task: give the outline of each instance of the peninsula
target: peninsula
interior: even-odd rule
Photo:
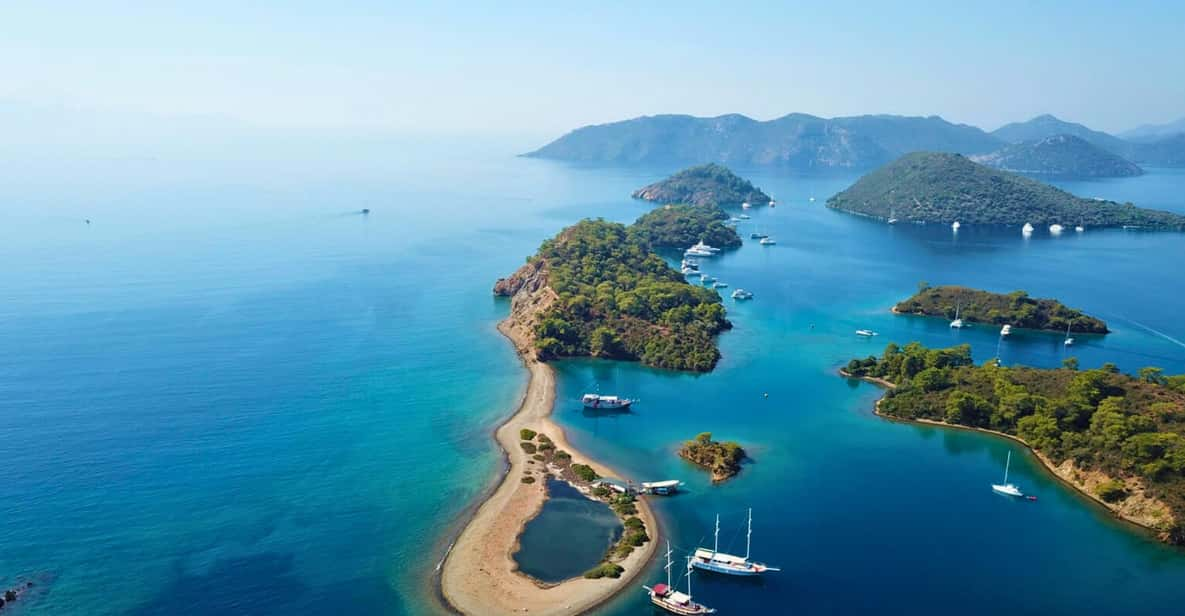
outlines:
[[[560,232],[555,238],[545,241],[536,255],[512,275],[495,283],[494,294],[516,297],[511,310],[521,310],[520,320],[540,360],[577,356],[588,356],[639,361],[660,368],[706,372],[714,367],[720,356],[713,336],[730,327],[719,295],[713,290],[687,283],[682,275],[657,255],[642,233],[626,226],[601,220],[584,220]]]
[[[724,207],[734,207],[746,203],[753,205],[769,205],[771,198],[747,180],[738,176],[726,167],[713,163],[684,169],[663,180],[638,189],[632,193],[632,198],[667,204],[710,205]]]
[[[1142,175],[1144,171],[1132,162],[1076,136],[1062,134],[1031,141],[1010,145],[998,151],[986,155],[970,156],[971,160],[1000,169],[1024,174],[1068,178],[1087,178],[1128,177]]]
[[[694,440],[688,441],[680,448],[678,455],[699,466],[711,471],[713,483],[726,480],[736,475],[741,469],[741,463],[746,457],[744,449],[735,442],[721,442],[713,441],[711,432],[704,432],[696,436]]]
[[[537,314],[558,298],[548,286],[523,286],[512,300],[511,315],[499,325],[499,330],[511,340],[529,372],[527,388],[519,408],[512,417],[496,429],[495,436],[508,461],[509,468],[492,494],[481,504],[448,553],[441,572],[441,592],[452,608],[465,615],[494,616],[526,613],[549,615],[585,613],[621,590],[632,587],[630,583],[643,569],[654,553],[658,531],[656,518],[644,498],[630,503],[630,509],[614,508],[619,513],[629,510],[623,542],[631,548],[627,550],[619,544],[610,560],[581,577],[546,585],[518,572],[514,557],[524,525],[540,511],[547,496],[543,481],[535,481],[538,448],[545,444],[552,449],[552,458],[583,459],[584,464],[569,464],[566,471],[578,477],[620,476],[611,468],[580,453],[567,442],[563,430],[551,418],[555,395],[555,375],[551,367],[537,358],[533,327]]]
[[[906,155],[864,176],[849,188],[830,198],[827,203],[830,208],[884,220],[895,218],[901,222],[922,223],[1005,225],[1084,225],[1088,227],[1114,227],[1127,226],[1158,230],[1185,230],[1185,216],[1108,201],[1082,198],[1036,180],[976,163],[959,154],[919,152]]]
[[[1011,438],[1027,446],[1054,475],[1126,520],[1154,531],[1162,542],[1185,545],[1185,377],[1166,377],[1159,368],[1143,368],[1136,377],[1120,373],[1112,365],[1078,372],[1075,360],[1060,369],[1004,368],[990,362],[982,366],[973,366],[969,345],[930,350],[915,342],[902,347],[889,343],[882,356],[851,360],[841,374],[872,381],[889,388],[877,405],[877,414],[891,418],[985,431]]]
[[[1109,331],[1105,322],[1068,307],[1053,299],[1031,299],[1025,291],[1016,291],[1006,294],[995,293],[958,286],[946,286],[930,287],[926,286],[913,296],[896,304],[892,310],[899,314],[918,315],[951,319],[958,317],[967,322],[998,325],[1009,324],[1015,327],[1063,332],[1068,331],[1076,333],[1105,334]]]

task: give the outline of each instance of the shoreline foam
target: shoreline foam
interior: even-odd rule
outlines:
[[[644,498],[637,501],[638,515],[646,525],[651,540],[618,563],[625,569],[620,578],[585,579],[575,578],[556,584],[543,584],[519,572],[514,558],[525,523],[537,515],[547,497],[541,481],[526,485],[519,479],[528,467],[529,456],[518,446],[520,429],[527,428],[548,435],[558,448],[569,452],[575,460],[587,464],[603,476],[620,476],[609,467],[572,448],[563,429],[550,418],[555,400],[555,376],[552,367],[535,358],[529,335],[513,325],[512,317],[499,324],[498,330],[511,340],[529,375],[526,391],[516,412],[495,430],[495,437],[510,466],[494,490],[478,508],[458,537],[445,560],[440,578],[441,592],[449,606],[460,613],[487,615],[520,613],[543,614],[579,614],[591,610],[627,588],[653,557],[659,536],[658,520]]]

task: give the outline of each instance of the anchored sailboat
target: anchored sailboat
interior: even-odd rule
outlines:
[[[1003,484],[992,484],[992,490],[998,493],[1006,495],[1019,497],[1024,496],[1020,489],[1015,485],[1008,482],[1008,475],[1010,464],[1011,453],[1009,450],[1007,458]]]
[[[749,560],[752,528],[752,514],[749,508],[748,519],[748,531],[746,537],[746,549],[744,557],[718,552],[719,529],[719,514],[716,519],[714,546],[711,550],[704,548],[698,548],[689,562],[689,568],[694,567],[706,570],[730,575],[747,576],[753,576],[772,571],[781,571],[777,568]]]
[[[959,313],[960,315],[961,304],[957,305],[955,318],[950,324],[950,328],[962,328],[964,325],[964,321],[960,318]]]
[[[672,563],[671,556],[672,552],[668,540],[666,554],[667,562],[665,567],[668,579],[666,584],[658,583],[653,588],[642,586],[648,591],[652,603],[657,606],[669,612],[682,615],[714,614],[716,610],[692,601],[691,588],[691,581],[692,573],[689,566],[687,574],[688,585],[687,594],[679,592],[672,585]]]
[[[1070,332],[1072,323],[1072,321],[1067,323],[1067,327],[1066,334],[1064,342],[1064,346],[1070,346],[1074,344],[1074,338],[1070,336]]]

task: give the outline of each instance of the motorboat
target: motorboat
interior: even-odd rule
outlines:
[[[1001,327],[1000,336],[1005,337],[1010,336],[1012,328],[1010,324],[1006,324]]]
[[[623,398],[616,396],[608,396],[592,393],[587,393],[582,396],[583,407],[591,409],[609,410],[629,408],[634,401],[628,398]]]
[[[762,245],[774,245],[777,243],[774,239],[767,236],[760,239],[759,243]]]
[[[1062,233],[1065,228],[1061,225],[1056,223],[1049,226],[1049,232],[1053,235],[1058,235]]]
[[[877,336],[879,334],[873,330],[863,329],[856,330],[856,334],[860,336],[869,337]]]
[[[738,288],[732,292],[731,297],[737,300],[748,300],[753,298],[753,294],[750,292],[743,289]]]
[[[962,224],[958,221],[954,221],[951,225],[952,230],[957,231],[960,229],[961,225]]]

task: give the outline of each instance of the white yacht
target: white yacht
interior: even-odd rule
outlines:
[[[1009,450],[1005,468],[1004,481],[1002,484],[992,484],[991,486],[993,491],[1004,495],[1020,497],[1024,496],[1023,492],[1015,485],[1008,482],[1008,475],[1010,464],[1011,453]]]
[[[1070,336],[1070,332],[1072,323],[1072,321],[1067,324],[1066,336],[1064,340],[1064,346],[1070,346],[1074,344],[1074,338]]]
[[[713,288],[726,288],[730,285],[724,282],[718,281],[713,284]]]
[[[1010,336],[1012,328],[1010,324],[1006,324],[1001,327],[1000,336],[1005,337]]]
[[[751,207],[751,205],[747,202],[743,202],[741,205],[742,209],[750,209]]]
[[[700,274],[700,281],[705,284],[715,283],[717,279],[715,277],[705,274]]]
[[[877,332],[871,330],[865,329],[856,329],[856,334],[860,336],[869,337],[878,336]]]
[[[951,226],[952,230],[957,231],[958,231],[961,226],[960,221],[956,221],[951,224]]]
[[[891,208],[890,214],[888,220],[887,219],[888,224],[892,225],[897,224],[898,220],[895,215],[895,211]]]
[[[1085,230],[1084,226],[1080,224],[1075,227],[1075,231],[1079,233],[1081,233],[1085,231]]]
[[[1061,225],[1056,223],[1049,226],[1049,232],[1053,235],[1058,235],[1062,233],[1065,228]]]
[[[611,410],[628,408],[634,401],[628,398],[621,398],[617,396],[608,396],[592,393],[582,395],[582,402],[584,407],[592,409],[606,409]]]
[[[738,288],[732,292],[731,297],[737,300],[748,300],[753,298],[753,294],[750,292],[740,288]]]
[[[961,305],[956,307],[956,315],[954,320],[950,322],[950,328],[964,328],[964,321],[959,317]]]
[[[774,245],[777,243],[774,239],[767,236],[760,239],[759,243],[762,245]]]
[[[752,513],[750,508],[748,516],[748,530],[746,538],[746,551],[744,557],[718,551],[720,523],[718,514],[716,520],[714,546],[710,550],[703,547],[696,549],[693,558],[689,560],[688,569],[697,568],[718,573],[737,576],[756,576],[767,572],[780,571],[778,567],[771,567],[762,563],[750,560],[750,548],[752,529]]]
[[[1022,234],[1029,235],[1033,233],[1034,229],[1033,225],[1030,223],[1026,223],[1022,228]]]

